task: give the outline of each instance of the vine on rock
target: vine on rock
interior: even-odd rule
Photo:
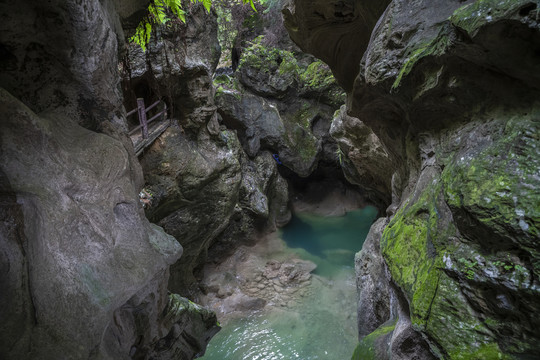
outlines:
[[[176,16],[184,23],[186,22],[185,16],[185,12],[182,8],[182,0],[153,0],[148,7],[148,13],[138,25],[133,36],[130,37],[129,41],[139,45],[143,51],[146,51],[146,46],[149,42],[152,29],[154,25],[165,24],[171,20],[168,15],[169,11]],[[209,14],[212,6],[212,0],[190,0],[191,3],[202,3]],[[244,4],[250,4],[253,10],[257,11],[255,7],[254,0],[236,0]]]

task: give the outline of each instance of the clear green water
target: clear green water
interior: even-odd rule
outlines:
[[[351,267],[354,263],[354,256],[361,248],[371,225],[375,219],[377,212],[375,208],[370,206],[363,209],[352,211],[341,217],[324,217],[311,214],[299,214],[293,217],[290,222],[283,230],[282,237],[288,247],[299,253],[303,259],[313,261],[318,266],[314,273],[322,276],[331,277],[342,271],[343,266]]]
[[[281,237],[288,246],[287,251],[316,263],[318,267],[312,280],[310,295],[303,298],[300,304],[292,308],[276,308],[270,311],[252,314],[245,318],[229,321],[210,343],[203,360],[290,360],[294,359],[309,360],[341,360],[350,359],[357,342],[356,315],[356,300],[354,270],[354,253],[360,250],[369,229],[376,216],[376,210],[371,207],[349,212],[346,216],[330,218],[306,214],[299,214],[282,230]]]

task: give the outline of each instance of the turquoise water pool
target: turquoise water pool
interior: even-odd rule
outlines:
[[[294,307],[281,308],[277,307],[263,312],[254,313],[244,318],[231,320],[223,328],[210,342],[204,360],[289,360],[293,359],[312,360],[349,360],[357,343],[356,314],[356,298],[354,268],[354,253],[360,250],[369,228],[376,216],[376,210],[371,207],[349,212],[346,216],[329,218],[308,214],[297,214],[281,232],[281,237],[286,245],[286,251],[317,264],[308,295]]]
[[[368,207],[352,211],[341,217],[326,217],[310,214],[296,214],[288,225],[282,229],[282,238],[290,249],[299,253],[302,258],[312,261],[318,266],[314,273],[322,276],[331,277],[341,271],[343,266],[350,267],[354,266],[354,256],[361,248],[371,225],[375,219],[377,211],[374,207]]]

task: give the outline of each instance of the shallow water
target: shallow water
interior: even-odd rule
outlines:
[[[318,266],[314,273],[323,276],[330,277],[342,271],[342,266],[352,267],[354,263],[354,256],[361,248],[371,225],[375,219],[378,210],[372,207],[368,207],[352,211],[341,217],[326,217],[310,214],[298,214],[293,217],[290,222],[282,231],[282,237],[289,248],[299,253],[302,258],[315,262]]]
[[[316,263],[318,267],[313,276],[309,294],[297,306],[284,308],[275,307],[271,310],[252,314],[245,318],[232,320],[213,338],[208,347],[204,360],[275,360],[279,359],[326,360],[339,360],[350,359],[357,341],[356,316],[356,300],[354,270],[354,253],[360,250],[370,226],[376,215],[376,210],[372,206],[348,213],[345,217],[328,218],[307,214],[299,214],[282,230],[281,237],[287,245],[286,251]]]

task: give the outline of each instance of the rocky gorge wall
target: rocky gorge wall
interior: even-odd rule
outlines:
[[[0,124],[0,267],[2,271],[0,305],[0,358],[5,359],[146,359],[189,359],[204,352],[207,342],[219,329],[215,314],[168,290],[169,267],[182,256],[182,247],[176,239],[146,219],[138,195],[144,183],[142,170],[126,132],[127,126],[117,61],[124,48],[123,26],[128,23],[137,23],[145,13],[146,1],[48,1],[8,2],[0,4],[2,20],[0,42],[2,68],[0,72],[0,105],[3,117]]]
[[[214,13],[206,14],[201,6],[190,6],[186,22],[156,30],[162,40],[150,43],[146,54],[124,43],[124,30],[134,28],[144,13],[145,1],[30,2],[2,5],[0,95],[4,117],[0,126],[1,256],[2,279],[0,357],[57,359],[194,358],[218,329],[214,314],[181,297],[214,290],[197,287],[201,269],[207,261],[218,262],[236,247],[289,221],[290,179],[312,179],[318,171],[341,172],[387,215],[375,222],[362,251],[357,255],[359,342],[355,358],[534,359],[538,350],[538,232],[540,195],[538,78],[540,45],[537,1],[418,1],[316,1],[290,0],[283,14],[290,36],[300,47],[325,61],[347,93],[346,106],[335,112],[345,99],[326,64],[291,49],[270,49],[258,39],[249,39],[235,75],[212,78],[219,56]],[[130,125],[124,114],[137,96],[166,102],[174,123],[137,159],[126,133]],[[138,194],[143,187],[152,194],[151,206],[142,209]],[[228,295],[217,288],[216,298]]]
[[[333,114],[345,99],[343,91],[336,83],[327,65],[301,52],[266,46],[256,34],[246,41],[237,71],[214,76],[219,49],[216,33],[215,13],[205,14],[202,8],[192,7],[186,26],[180,23],[158,29],[159,40],[149,44],[146,54],[134,44],[130,46],[122,68],[130,70],[124,73],[123,86],[125,92],[134,94],[126,96],[126,107],[132,107],[135,96],[146,96],[152,100],[163,99],[172,110],[173,123],[156,142],[139,156],[145,177],[145,189],[152,194],[151,205],[145,209],[147,217],[180,240],[184,250],[182,258],[171,269],[170,289],[195,299],[205,289],[199,286],[203,267],[208,262],[216,264],[230,255],[239,245],[248,244],[289,221],[291,214],[289,208],[290,190],[286,177],[306,178],[326,167],[340,176],[336,142],[328,135]]]
[[[352,83],[342,83],[348,91],[347,104],[333,121],[332,131],[345,157],[344,170],[351,181],[379,195],[387,207],[386,216],[374,223],[363,249],[356,257],[360,343],[353,359],[429,359],[534,359],[538,355],[539,298],[540,154],[538,150],[540,129],[539,94],[540,58],[539,5],[538,1],[427,1],[395,0],[390,2],[290,0],[284,11],[285,24],[293,40],[303,49],[327,61],[338,79],[355,79]],[[343,49],[350,49],[351,53],[341,57]]]

